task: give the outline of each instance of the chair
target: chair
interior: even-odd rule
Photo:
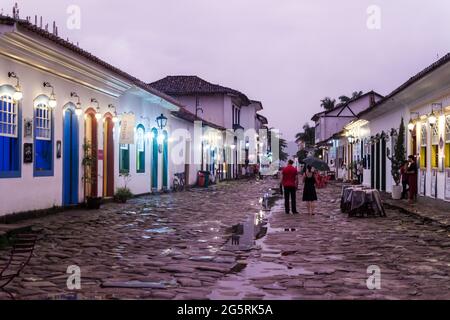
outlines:
[[[35,246],[37,239],[37,234],[33,233],[23,233],[15,235],[13,239],[14,243],[10,255],[9,259],[6,264],[3,268],[0,273],[0,290],[6,293],[14,300],[14,296],[9,292],[5,288],[8,284],[12,282],[15,278],[19,276],[23,270],[28,264],[33,254]]]

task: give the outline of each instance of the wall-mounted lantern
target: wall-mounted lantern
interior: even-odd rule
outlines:
[[[54,92],[54,87],[48,82],[44,82],[43,85],[44,88],[51,88],[52,90],[49,100],[49,107],[54,108],[57,106],[57,102],[55,93]]]
[[[428,118],[429,123],[432,127],[436,125],[437,121],[437,119],[435,111],[438,107],[441,113],[443,108],[443,107],[442,103],[433,103],[432,106],[432,110],[430,115]]]
[[[353,144],[355,142],[355,138],[351,135],[349,137],[348,135],[348,140],[349,144]]]
[[[91,98],[91,103],[95,103],[97,105],[96,110],[95,118],[98,120],[100,120],[102,117],[101,111],[98,100],[94,98]]]
[[[18,101],[22,100],[23,96],[23,95],[20,84],[20,80],[18,76],[13,72],[9,72],[8,75],[9,79],[10,78],[16,79],[17,83],[16,81],[15,91],[13,95],[13,99],[16,101]]]
[[[80,103],[80,98],[76,92],[71,92],[70,94],[72,98],[77,98],[77,101],[76,106],[75,113],[78,117],[82,115],[83,111],[81,101]]]
[[[108,106],[109,109],[113,109],[114,110],[113,113],[113,117],[112,119],[114,123],[117,123],[118,121],[118,117],[117,113],[116,108],[114,105],[110,104]]]
[[[157,117],[156,121],[158,125],[158,126],[162,131],[167,125],[168,118],[163,115],[165,114],[162,114],[158,117]]]
[[[416,124],[415,125],[415,120],[411,118],[408,125],[408,130],[411,132],[413,132],[415,128]],[[411,115],[416,115],[416,120],[420,118],[420,113],[418,112],[411,112]]]

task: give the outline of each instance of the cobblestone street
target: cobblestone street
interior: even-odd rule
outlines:
[[[72,211],[31,221],[42,233],[33,258],[20,279],[16,279],[8,288],[19,299],[65,299],[72,293],[66,287],[68,265],[76,265],[81,268],[82,288],[78,293],[77,299],[330,299],[450,299],[450,233],[439,227],[425,224],[406,215],[388,209],[388,218],[348,218],[339,211],[340,185],[333,185],[319,191],[318,215],[311,217],[305,215],[305,205],[299,201],[300,216],[286,215],[281,201],[277,202],[268,217],[268,234],[256,242],[254,250],[245,251],[227,250],[233,226],[252,218],[262,208],[259,199],[270,187],[277,185],[275,180],[228,182],[207,190],[194,189],[189,192],[137,198],[125,205],[107,204],[99,211]],[[381,270],[381,290],[367,290],[367,267],[377,265]],[[0,255],[5,260],[9,251],[5,250]]]
[[[210,298],[235,297],[242,299],[412,299],[450,299],[450,232],[437,226],[429,225],[396,211],[388,210],[388,218],[349,218],[340,212],[339,203],[341,190],[339,186],[330,186],[319,191],[318,215],[311,217],[302,213],[300,216],[286,215],[281,202],[274,208],[269,220],[270,224],[268,235],[264,240],[259,242],[261,250],[253,255],[244,271],[237,275],[229,275],[221,281]],[[369,276],[366,269],[374,264],[381,269],[381,290],[368,290],[366,282]],[[300,204],[301,212],[306,212],[306,206]],[[301,201],[301,191],[296,198]]]

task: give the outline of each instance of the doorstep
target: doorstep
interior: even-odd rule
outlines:
[[[382,193],[382,200],[386,207],[396,209],[402,212],[420,219],[424,222],[433,223],[450,230],[450,203],[439,199],[435,199],[428,197],[418,197],[417,203],[410,205],[407,200],[393,200],[390,193]]]

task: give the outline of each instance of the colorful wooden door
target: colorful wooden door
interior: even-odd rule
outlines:
[[[78,193],[79,185],[79,151],[78,120],[73,108],[67,108],[64,114],[63,151],[63,206],[77,205],[79,201]]]

